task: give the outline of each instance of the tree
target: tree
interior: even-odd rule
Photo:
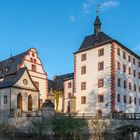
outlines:
[[[54,92],[56,105],[56,112],[60,111],[58,110],[60,97],[62,96],[62,91],[59,91],[55,90]]]

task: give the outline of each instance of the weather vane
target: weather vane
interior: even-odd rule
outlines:
[[[100,4],[97,4],[96,7],[96,14],[98,17],[100,10]]]

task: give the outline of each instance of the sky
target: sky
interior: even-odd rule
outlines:
[[[40,58],[48,75],[49,79],[51,79],[56,75],[60,75],[68,73],[73,72],[74,58],[73,53],[78,50],[85,36],[93,34],[94,29],[93,25],[96,15],[96,5],[100,3],[100,17],[102,24],[102,31],[123,44],[127,47],[135,52],[140,56],[140,0],[76,0],[0,0],[0,60],[6,59],[12,55],[15,55],[23,52],[33,47],[37,49]]]

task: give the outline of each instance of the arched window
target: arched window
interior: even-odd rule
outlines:
[[[32,111],[32,96],[30,94],[28,97],[28,111]]]
[[[132,104],[132,97],[130,95],[129,100],[129,104]]]
[[[17,97],[17,108],[22,110],[22,98],[21,94],[18,94]]]

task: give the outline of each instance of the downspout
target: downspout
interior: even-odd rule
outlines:
[[[10,116],[11,114],[11,87],[10,89]]]

